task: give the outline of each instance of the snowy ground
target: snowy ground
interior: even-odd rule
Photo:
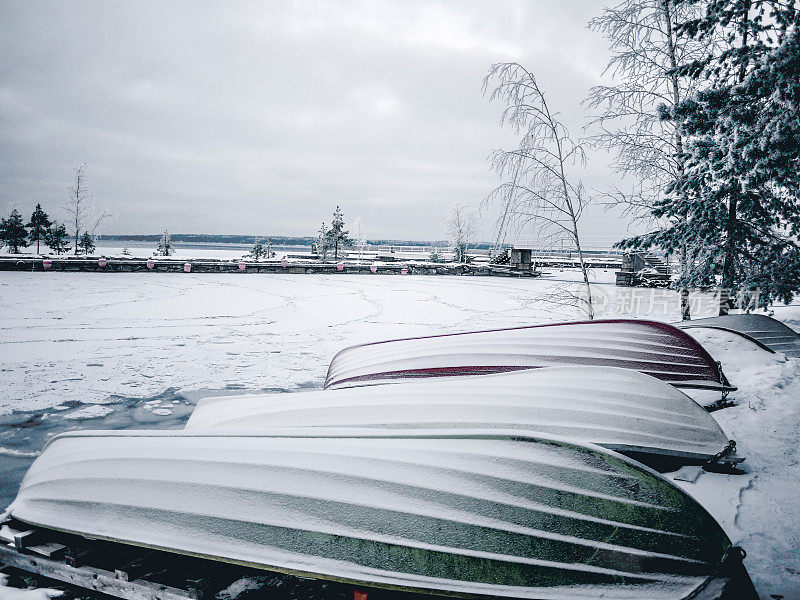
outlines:
[[[284,392],[322,386],[328,362],[343,347],[368,341],[434,333],[572,320],[581,317],[574,309],[547,301],[554,290],[575,279],[575,273],[555,271],[537,280],[476,277],[355,275],[0,273],[0,500],[9,500],[26,466],[51,435],[72,428],[181,427],[197,398],[224,390],[231,392],[265,390]],[[695,483],[680,483],[718,519],[733,541],[748,550],[746,564],[763,598],[800,598],[800,505],[795,501],[800,489],[798,434],[800,422],[800,361],[766,352],[723,333],[693,330],[739,388],[731,397],[738,405],[713,413],[747,458],[745,475],[702,474]],[[678,320],[677,299],[673,292],[614,288],[612,272],[599,271],[596,288],[601,315],[643,316],[668,321]],[[780,307],[775,315],[796,328],[800,320],[800,306]],[[713,300],[695,296],[695,317],[713,314]],[[11,590],[0,586],[0,599]]]

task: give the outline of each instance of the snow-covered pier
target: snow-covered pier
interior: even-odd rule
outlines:
[[[214,259],[134,258],[74,257],[53,258],[30,257],[0,257],[0,271],[50,271],[73,272],[182,272],[207,273],[338,273],[429,274],[459,274],[471,272],[487,271],[486,266],[474,267],[470,265],[426,263],[409,264],[403,263],[370,263],[303,261]]]
[[[480,264],[418,262],[360,262],[348,261],[324,262],[313,260],[298,261],[294,260],[200,259],[178,259],[166,257],[153,258],[51,257],[8,256],[0,258],[0,271],[44,272],[48,271],[71,272],[107,272],[112,273],[155,272],[228,273],[334,274],[339,273],[347,274],[448,275],[495,275],[528,276],[539,274],[532,270],[527,272],[484,263]]]
[[[351,259],[323,261],[312,259],[193,258],[159,257],[54,256],[10,255],[0,256],[0,271],[16,271],[37,272],[49,271],[72,272],[149,272],[238,273],[274,273],[311,274],[316,273],[450,275],[482,275],[537,276],[542,268],[579,268],[578,258],[565,253],[561,255],[536,256],[528,265],[495,264],[485,260],[467,263],[423,261],[419,260],[355,260]],[[589,268],[600,269],[618,269],[622,263],[617,257],[599,256],[584,259]]]

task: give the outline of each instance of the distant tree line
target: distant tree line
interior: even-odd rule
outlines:
[[[192,234],[170,233],[173,242],[236,244],[242,244],[247,245],[253,243],[254,235],[236,234]],[[365,239],[365,243],[371,245],[416,246],[422,245],[437,246],[445,246],[453,240],[411,240],[389,239]],[[100,240],[106,240],[124,242],[158,242],[162,234],[99,234],[94,236],[95,241]],[[309,236],[282,236],[270,235],[269,239],[273,247],[278,246],[310,246],[316,244],[319,235]],[[477,249],[490,249],[493,244],[486,242],[471,242],[469,247]],[[262,243],[267,239],[263,238]]]
[[[238,234],[206,234],[172,233],[170,235],[173,242],[233,244],[249,244],[253,242],[254,235]],[[163,234],[103,234],[96,236],[96,239],[109,240],[125,242],[158,242]],[[270,236],[273,245],[310,245],[316,240],[316,236]]]

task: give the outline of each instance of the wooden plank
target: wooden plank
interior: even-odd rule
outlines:
[[[100,548],[95,542],[85,542],[81,545],[77,546],[73,546],[67,549],[65,553],[65,561],[68,566],[75,567],[81,567],[92,560],[93,556],[96,556],[100,552]]]
[[[31,529],[19,530],[12,527],[10,525],[4,524],[0,530],[0,541],[12,544],[18,549],[20,549],[33,542],[35,534],[35,530]]]
[[[24,554],[6,546],[0,546],[0,560],[3,564],[49,578],[127,600],[198,600],[197,592],[175,588],[143,580],[125,581],[116,578],[115,573],[87,566],[75,567],[50,559]]]
[[[45,542],[40,544],[28,546],[26,549],[31,552],[38,554],[45,557],[54,559],[62,557],[67,549],[66,545],[54,542]]]

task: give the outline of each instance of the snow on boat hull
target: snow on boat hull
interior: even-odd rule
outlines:
[[[680,322],[674,325],[682,329],[703,328],[718,329],[731,332],[745,337],[761,347],[771,352],[780,352],[793,357],[800,357],[800,336],[792,329],[783,323],[766,315],[756,314],[734,314],[728,315]]]
[[[595,367],[548,367],[510,373],[442,380],[424,380],[389,386],[372,386],[333,390],[204,399],[198,404],[186,425],[186,429],[204,429],[257,431],[279,426],[349,427],[386,429],[464,429],[486,427],[509,430],[519,429],[564,437],[578,442],[593,443],[616,451],[706,461],[725,449],[730,441],[713,417],[683,392],[658,379],[628,369]]]
[[[733,389],[716,362],[691,336],[669,324],[639,320],[608,320],[545,325],[453,334],[378,342],[344,349],[333,358],[328,371],[325,388],[337,388],[405,381],[418,378],[488,374],[551,366],[587,366],[620,367],[639,371],[680,387],[725,390]]]
[[[9,513],[22,522],[99,538],[273,570],[373,587],[451,595],[533,598],[685,598],[708,582],[730,543],[716,522],[694,500],[659,475],[618,454],[603,449],[517,432],[360,432],[331,430],[323,436],[304,430],[284,430],[255,435],[172,432],[89,432],[64,434],[53,439],[28,471]]]

